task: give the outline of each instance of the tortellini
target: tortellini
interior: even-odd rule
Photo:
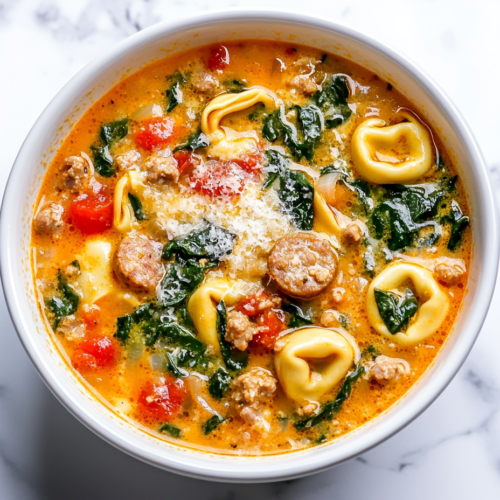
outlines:
[[[403,346],[411,346],[417,344],[437,331],[447,316],[450,301],[434,278],[432,272],[418,265],[405,262],[395,262],[384,269],[371,283],[368,289],[366,306],[369,321],[374,329],[381,334]],[[399,332],[393,335],[389,331],[379,313],[374,291],[376,288],[386,291],[394,290],[403,285],[409,280],[413,283],[419,300],[419,306],[416,315],[407,328],[406,332]]]
[[[83,293],[83,299],[84,303],[92,304],[112,291],[114,287],[112,279],[111,258],[112,246],[109,242],[102,240],[91,240],[86,243],[83,255],[77,257],[81,269],[81,273],[79,277],[79,283]]]
[[[113,205],[114,209],[114,213],[113,224],[115,228],[122,232],[128,232],[132,229],[132,225],[134,214],[128,195],[130,193],[135,195],[142,192],[144,188],[140,174],[138,172],[128,171],[123,176],[117,183],[115,189]]]
[[[317,401],[321,396],[329,391],[345,377],[355,361],[355,352],[353,347],[346,337],[336,331],[329,329],[316,327],[300,329],[284,338],[288,341],[282,350],[275,355],[275,367],[280,382],[287,396],[295,400]]]
[[[220,348],[216,325],[217,317],[216,306],[223,298],[226,305],[230,306],[234,304],[244,296],[245,292],[239,281],[231,281],[226,279],[218,278],[203,284],[193,293],[188,302],[188,311],[192,319],[201,340],[206,344],[213,347],[216,353],[220,355]]]
[[[332,235],[339,239],[342,233],[342,229],[337,220],[337,219],[329,206],[323,197],[315,190],[313,203],[314,213],[314,229],[318,232],[322,232],[331,236]]]
[[[381,184],[407,183],[415,181],[427,172],[432,164],[432,152],[431,139],[428,129],[409,113],[399,113],[409,121],[386,127],[386,122],[377,118],[368,119],[358,126],[353,135],[351,145],[352,159],[360,175],[370,182]]]

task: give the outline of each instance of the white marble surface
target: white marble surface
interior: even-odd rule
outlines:
[[[228,485],[203,482],[171,475],[136,461],[101,441],[69,415],[44,386],[20,345],[9,318],[2,294],[0,304],[0,500],[35,499],[80,499],[101,498],[126,500],[135,498],[266,499],[395,499],[420,500],[425,498],[494,500],[500,498],[500,381],[499,358],[500,290],[496,291],[493,306],[475,348],[454,381],[431,408],[399,434],[368,453],[327,472],[296,481],[264,485]],[[31,126],[52,97],[80,68],[124,37],[159,21],[201,10],[246,5],[240,0],[0,0],[0,194],[3,189],[15,156]],[[308,0],[307,11],[343,20],[398,47],[428,72],[448,92],[470,124],[481,145],[490,168],[497,196],[500,200],[500,158],[498,117],[500,113],[498,50],[500,46],[500,3],[484,0],[335,0]],[[300,9],[305,7],[299,0],[254,0],[251,5]]]

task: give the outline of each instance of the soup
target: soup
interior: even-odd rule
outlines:
[[[55,156],[45,176],[32,226],[33,272],[47,328],[63,356],[93,393],[118,414],[162,440],[223,454],[258,455],[282,453],[332,442],[386,411],[410,390],[432,363],[449,335],[466,291],[471,254],[471,231],[465,192],[453,162],[437,135],[395,87],[354,63],[306,46],[250,40],[194,49],[156,62],[123,80],[100,99],[76,123]]]

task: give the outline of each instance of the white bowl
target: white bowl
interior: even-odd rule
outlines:
[[[0,235],[1,247],[1,275],[8,306],[19,336],[29,356],[51,391],[74,416],[106,441],[134,457],[167,470],[194,477],[220,481],[243,482],[260,482],[295,478],[328,468],[368,450],[400,430],[427,408],[449,383],[468,355],[481,328],[491,301],[497,273],[499,243],[493,198],[486,168],[477,144],[463,119],[447,97],[430,78],[399,52],[374,39],[343,24],[297,13],[283,11],[238,9],[205,13],[156,25],[127,39],[78,73],[55,97],[37,121],[21,148],[9,178],[2,206]],[[87,390],[81,378],[68,368],[47,333],[38,308],[30,267],[30,226],[34,205],[45,172],[58,146],[67,135],[71,127],[92,103],[121,79],[156,59],[184,49],[230,39],[247,38],[281,40],[313,46],[353,60],[390,82],[415,104],[420,113],[441,137],[456,163],[466,187],[471,212],[474,247],[468,291],[453,332],[434,364],[399,404],[359,429],[333,443],[283,455],[255,458],[216,455],[167,444],[146,433],[114,413]]]

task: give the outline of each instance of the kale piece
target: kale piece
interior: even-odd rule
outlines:
[[[451,231],[449,239],[447,246],[448,249],[453,251],[457,249],[462,240],[465,229],[467,228],[470,222],[469,217],[464,215],[458,203],[454,199],[451,203],[451,208],[450,212],[447,216],[443,217],[443,222],[447,222],[451,223]]]
[[[104,177],[111,177],[115,172],[113,167],[114,161],[110,153],[110,148],[117,142],[125,137],[129,131],[127,118],[101,125],[99,134],[100,146],[92,145],[90,149],[93,156],[94,166],[97,173]]]
[[[404,297],[400,298],[391,293],[375,288],[374,292],[377,305],[380,315],[390,333],[393,334],[406,330],[410,319],[417,313],[418,307],[418,302],[411,290],[406,288]]]
[[[167,107],[167,112],[170,112],[183,102],[183,93],[181,89],[181,85],[185,83],[185,77],[181,73],[177,72],[167,78],[171,85],[166,89]]]
[[[164,432],[175,438],[180,438],[182,434],[180,429],[172,424],[167,423],[160,425],[160,426],[158,430],[160,433]]]
[[[349,89],[346,77],[339,75],[333,75],[330,81],[322,85],[322,90],[313,95],[313,100],[323,113],[326,128],[332,129],[337,127],[346,121],[351,116],[352,112],[348,105]]]
[[[209,392],[211,396],[215,399],[220,400],[225,394],[229,388],[232,378],[228,372],[223,367],[219,367],[212,375],[209,381]]]
[[[125,117],[125,119],[117,120],[101,126],[99,134],[99,138],[104,145],[111,146],[128,135],[128,121]]]
[[[327,420],[331,420],[336,413],[340,410],[343,404],[347,401],[351,394],[353,385],[365,371],[364,367],[362,365],[358,365],[354,372],[353,372],[346,377],[341,387],[334,400],[325,404],[318,414],[310,417],[305,418],[296,422],[295,427],[299,430],[305,430],[317,425],[321,422]]]
[[[290,328],[295,328],[306,325],[311,325],[313,322],[312,318],[308,315],[306,315],[302,309],[297,305],[293,303],[289,302],[290,303],[282,303],[282,310],[289,314],[290,318],[287,326]]]
[[[186,236],[175,239],[166,245],[163,251],[162,258],[167,259],[175,253],[184,259],[195,258],[206,258],[210,260],[218,261],[223,256],[232,252],[235,242],[236,236],[225,229],[221,227],[210,224],[205,229],[190,233]]]
[[[246,368],[248,361],[248,354],[245,352],[233,350],[229,342],[227,342],[225,338],[227,326],[227,312],[225,304],[222,299],[216,307],[217,316],[216,327],[218,335],[221,353],[227,369],[233,371],[238,371]]]
[[[50,299],[47,304],[48,308],[55,318],[53,325],[54,332],[56,330],[61,319],[76,312],[80,299],[79,295],[74,291],[64,279],[61,272],[59,271],[57,276],[58,284],[58,289],[62,296],[55,296]]]
[[[109,146],[107,145],[101,147],[97,147],[93,145],[90,148],[93,158],[94,165],[96,172],[103,177],[110,177],[114,175],[115,171],[113,167],[114,161],[109,151]]]
[[[128,193],[128,197],[134,213],[136,219],[139,221],[147,220],[147,217],[143,209],[142,203],[141,202],[138,197],[131,193]]]
[[[207,420],[203,425],[203,432],[206,436],[207,435],[214,431],[221,424],[226,421],[223,417],[216,415],[214,415],[214,416]]]
[[[131,315],[125,315],[125,316],[117,318],[117,326],[116,331],[114,335],[119,341],[123,343],[127,341],[129,337],[132,324],[132,319]]]
[[[210,141],[208,137],[200,131],[197,131],[190,135],[186,142],[186,143],[180,145],[173,149],[174,153],[178,151],[186,149],[192,151],[210,146]]]

